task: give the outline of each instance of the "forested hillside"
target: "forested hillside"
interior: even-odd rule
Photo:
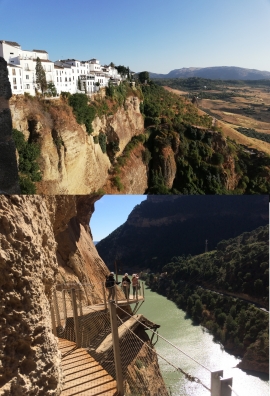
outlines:
[[[141,110],[145,117],[146,139],[145,145],[148,151],[149,183],[148,193],[161,194],[173,193],[174,194],[252,194],[256,193],[267,194],[270,190],[270,157],[263,153],[257,152],[250,152],[233,141],[223,136],[222,131],[212,125],[212,117],[206,115],[200,116],[196,107],[173,94],[154,84],[150,83],[142,88],[144,100],[141,106]]]
[[[247,302],[247,300],[255,302],[257,306],[268,308],[269,300],[269,225],[250,232],[246,232],[235,238],[218,242],[216,250],[192,257],[178,256],[173,257],[170,262],[163,267],[163,274],[149,275],[147,282],[151,289],[166,296],[187,312],[195,322],[200,323],[207,328],[225,347],[233,353],[244,357],[239,367],[254,370],[268,372],[269,364],[268,313]]]

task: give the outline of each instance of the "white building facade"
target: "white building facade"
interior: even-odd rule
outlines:
[[[54,83],[58,96],[63,92],[68,92],[72,94],[79,92],[89,94],[95,93],[102,87],[108,86],[109,82],[119,85],[122,78],[115,67],[111,66],[101,66],[97,59],[92,59],[88,61],[81,61],[73,59],[60,60],[55,62],[50,61],[47,51],[43,50],[36,50],[30,51],[26,50],[22,50],[20,45],[15,42],[0,40],[0,56],[6,60],[7,64],[10,84],[13,94],[21,94],[28,93],[34,96],[37,90],[36,77],[36,62],[38,57],[44,69],[47,83]]]

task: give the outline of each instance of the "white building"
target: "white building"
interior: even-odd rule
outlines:
[[[56,88],[58,95],[64,91],[73,94],[77,92],[83,92],[90,94],[98,91],[100,87],[108,86],[109,82],[113,84],[119,84],[122,79],[115,67],[109,66],[101,66],[99,60],[93,59],[86,61],[81,61],[73,59],[60,60],[55,62],[50,61],[47,51],[43,50],[36,50],[30,51],[26,50],[22,50],[20,45],[15,42],[0,40],[0,56],[6,60],[8,64],[8,72],[13,94],[21,94],[28,93],[34,96],[37,90],[36,79],[36,63],[38,56],[45,71],[47,83],[53,82]]]

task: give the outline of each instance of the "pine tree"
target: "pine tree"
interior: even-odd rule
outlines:
[[[42,91],[42,95],[47,88],[47,86],[46,75],[43,67],[41,63],[41,61],[39,57],[37,57],[36,64],[36,82],[39,90],[40,89]]]

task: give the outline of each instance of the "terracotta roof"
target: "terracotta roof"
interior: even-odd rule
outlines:
[[[64,67],[63,66],[55,65],[54,64],[54,68],[57,69],[64,69]]]
[[[44,50],[39,50],[35,49],[32,51],[37,52],[44,53],[48,53],[48,52]]]
[[[5,43],[12,46],[19,47],[21,46],[16,42],[9,41],[3,40],[0,41],[1,43]]]

